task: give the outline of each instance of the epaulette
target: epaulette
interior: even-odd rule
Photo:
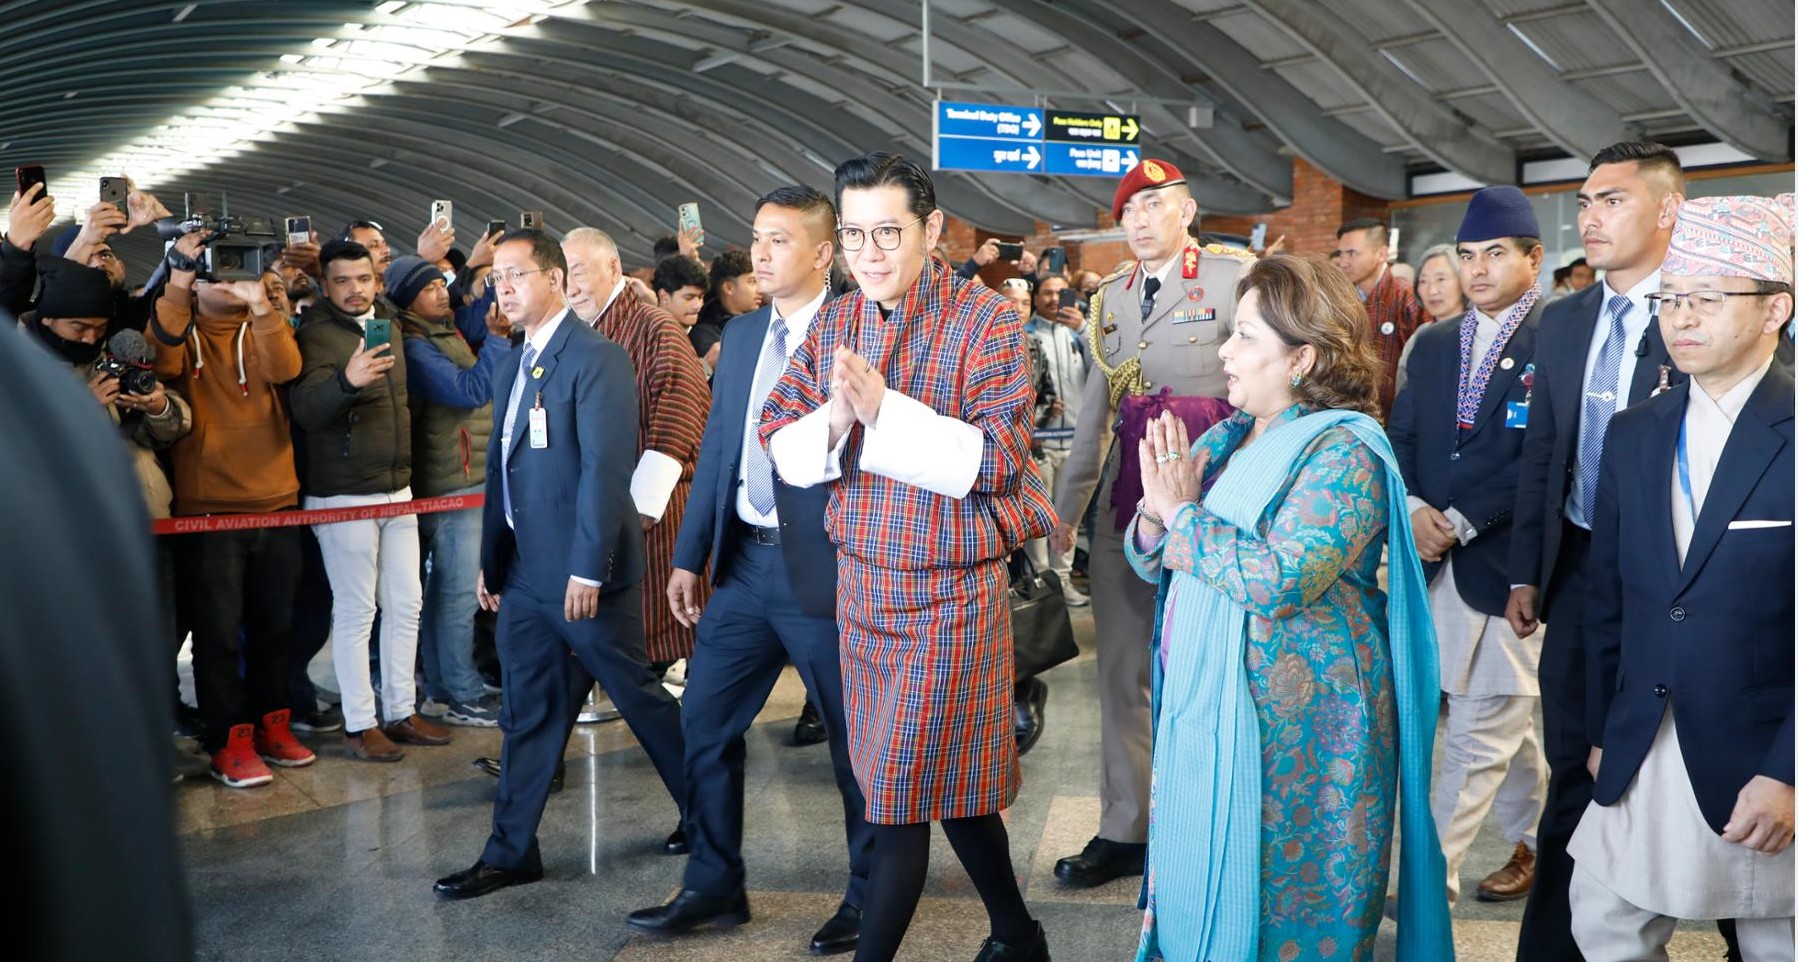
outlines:
[[[1131,260],[1119,267],[1109,274],[1104,276],[1100,282],[1100,288],[1134,271],[1137,265],[1137,261]]]
[[[1210,243],[1203,246],[1203,251],[1208,254],[1230,256],[1247,259],[1254,259],[1258,256],[1252,250],[1215,243]]]

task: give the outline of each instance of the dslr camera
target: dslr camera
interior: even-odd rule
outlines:
[[[211,232],[199,257],[198,279],[216,282],[256,280],[273,267],[280,243],[275,223],[271,218],[231,216],[226,205],[221,204],[216,215],[208,196],[201,194],[186,194],[185,218],[168,217],[155,222],[159,237],[166,242],[172,242],[187,234],[204,229]]]
[[[94,371],[118,378],[122,394],[149,395],[155,390],[157,380],[152,369],[153,354],[141,333],[127,329],[114,334],[94,363]]]

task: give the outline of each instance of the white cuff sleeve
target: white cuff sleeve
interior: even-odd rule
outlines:
[[[632,476],[630,488],[631,495],[639,513],[659,521],[665,512],[670,498],[682,475],[682,466],[680,462],[658,451],[651,449],[644,452]]]
[[[808,487],[834,480],[841,476],[841,457],[850,433],[846,430],[834,448],[829,445],[830,417],[830,404],[827,399],[825,404],[797,421],[776,431],[769,439],[769,455],[782,480],[795,487]]]
[[[1427,506],[1427,502],[1417,496],[1407,494],[1407,515],[1414,515],[1419,508]]]
[[[601,587],[603,582],[571,575],[571,580],[575,581],[581,584],[593,587]]]
[[[1454,526],[1457,538],[1460,544],[1466,545],[1477,537],[1479,532],[1458,509],[1451,507],[1443,512]]]
[[[977,478],[985,441],[984,433],[973,425],[935,413],[930,407],[889,387],[884,394],[876,427],[867,432],[860,463],[864,470],[956,499],[966,498]]]

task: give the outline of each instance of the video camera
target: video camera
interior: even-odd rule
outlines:
[[[181,218],[170,217],[159,220],[155,225],[160,239],[171,243],[187,234],[202,230],[211,231],[199,259],[198,279],[219,282],[259,279],[267,270],[273,269],[275,258],[271,251],[279,252],[279,238],[274,220],[264,217],[240,217],[229,215],[227,204],[221,203],[215,215],[209,195],[189,193],[185,195],[185,216]]]

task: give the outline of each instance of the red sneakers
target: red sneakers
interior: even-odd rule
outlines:
[[[228,787],[241,789],[272,783],[273,775],[258,757],[254,743],[256,739],[255,726],[248,724],[232,726],[226,745],[212,754],[211,775]]]
[[[291,768],[307,766],[316,761],[316,755],[296,738],[289,727],[290,711],[284,709],[265,714],[256,730],[254,740],[255,752],[267,763],[281,767]]]

